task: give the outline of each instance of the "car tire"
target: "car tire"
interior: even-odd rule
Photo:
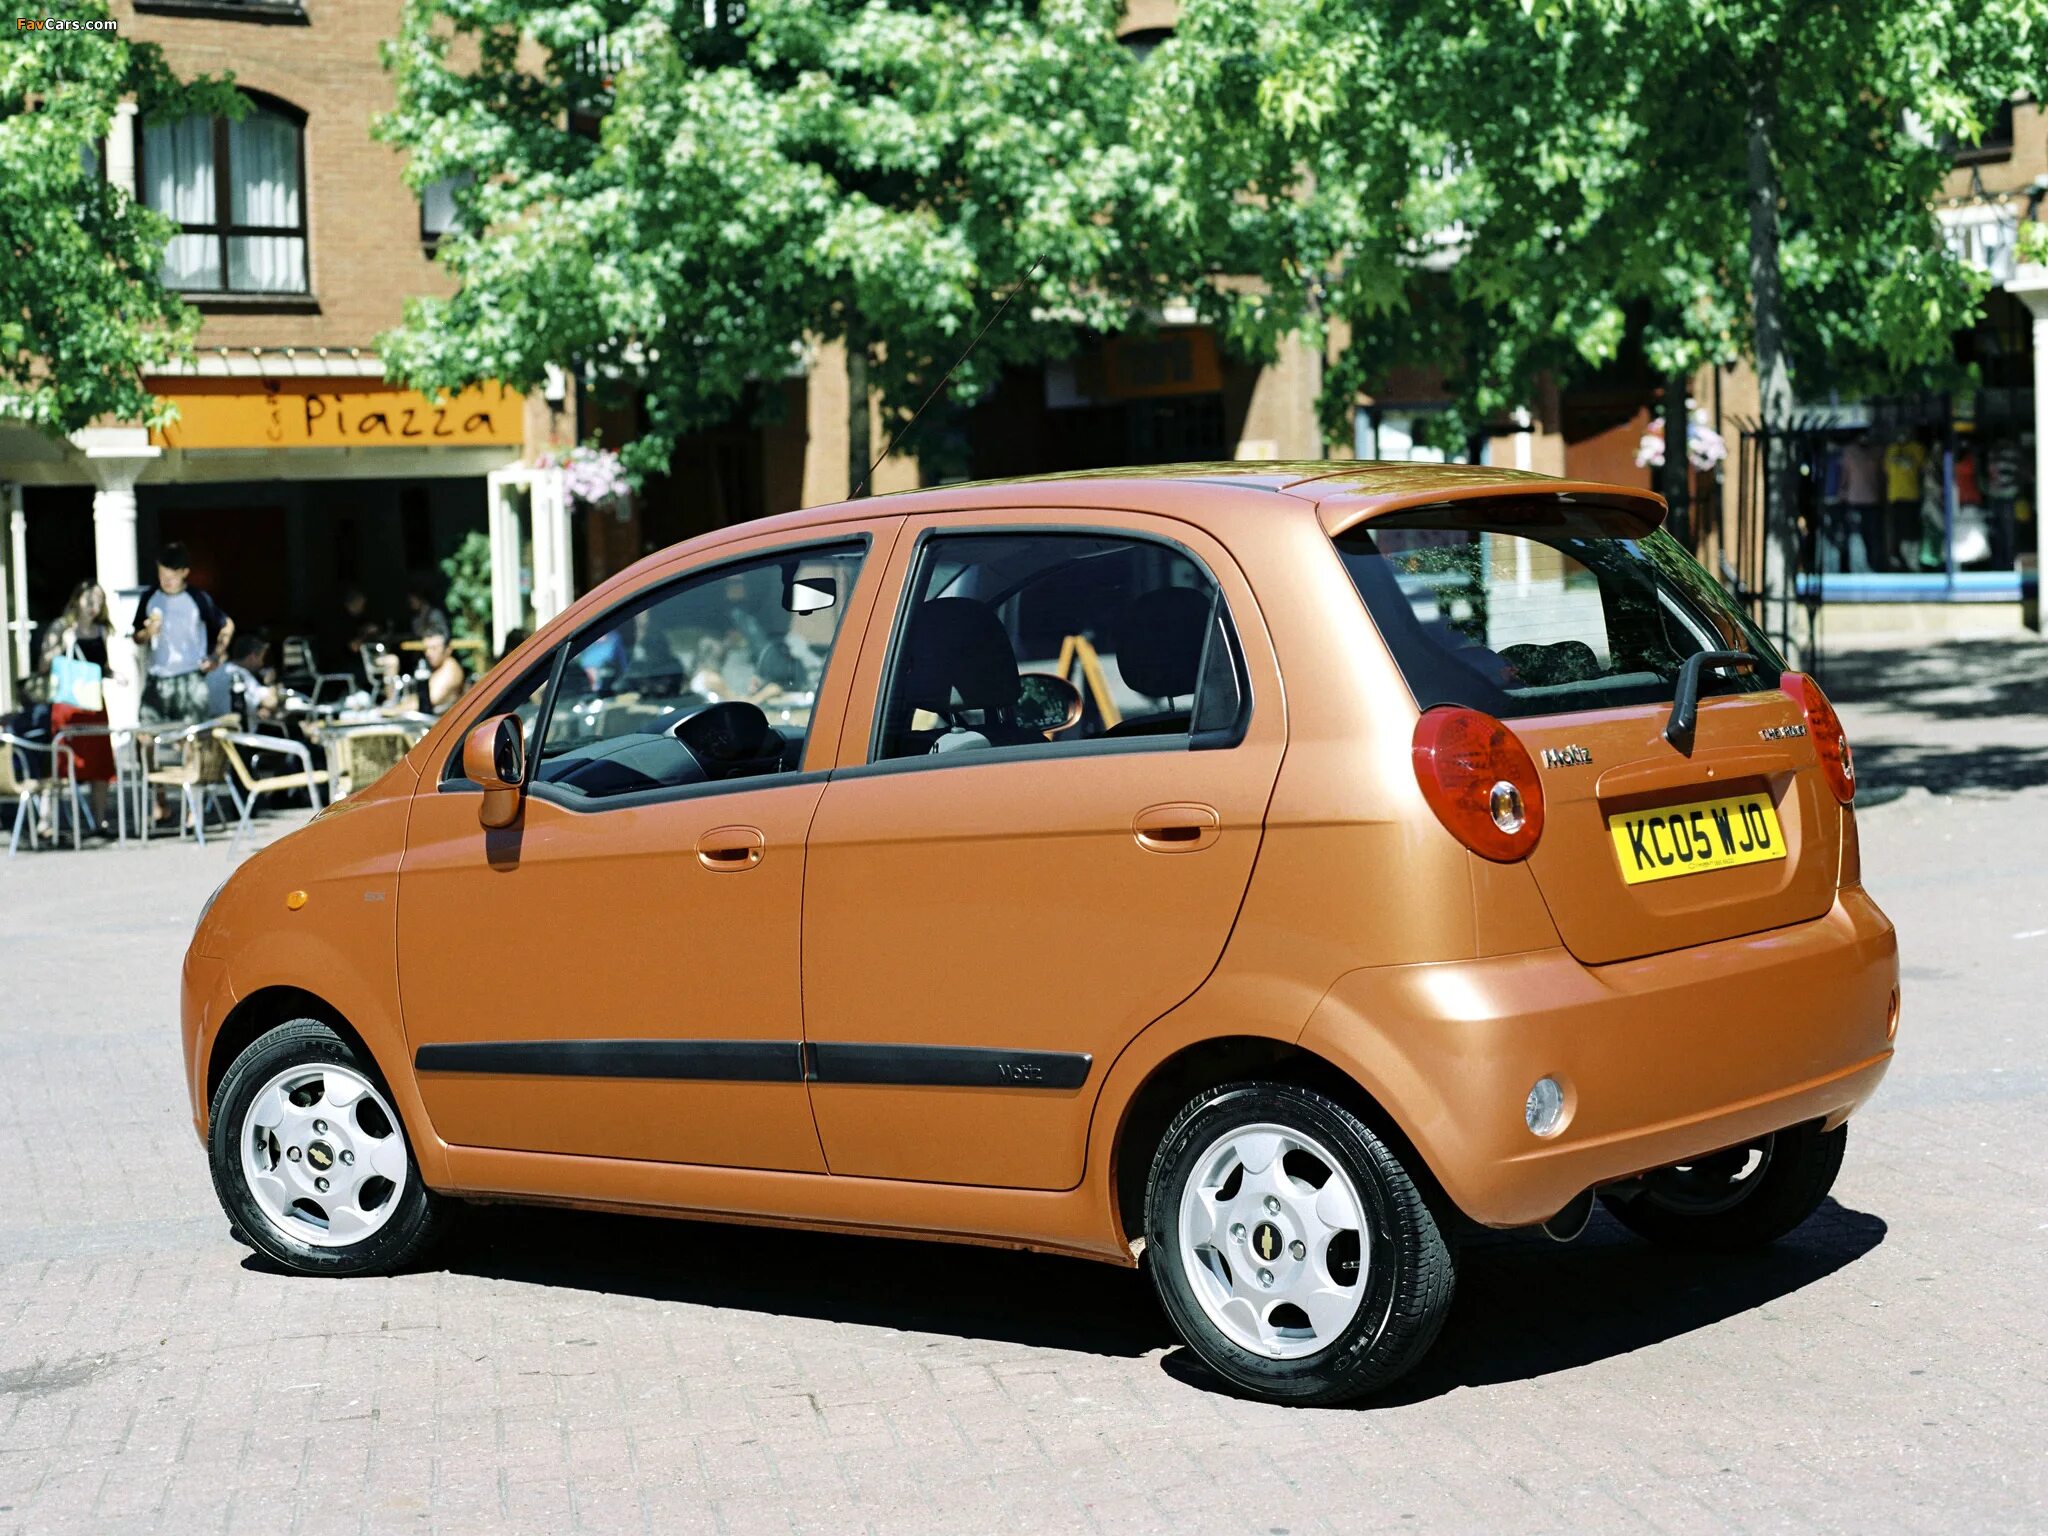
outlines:
[[[1435,1342],[1453,1298],[1456,1270],[1455,1253],[1416,1181],[1383,1139],[1341,1104],[1311,1089],[1290,1083],[1242,1081],[1197,1094],[1170,1123],[1151,1165],[1146,1202],[1146,1259],[1161,1303],[1183,1340],[1212,1371],[1236,1388],[1276,1402],[1303,1406],[1335,1403],[1383,1389],[1413,1367]]]
[[[252,1247],[289,1270],[312,1275],[350,1276],[393,1272],[421,1256],[438,1233],[447,1202],[426,1188],[387,1086],[370,1058],[324,1023],[304,1018],[279,1025],[252,1042],[231,1064],[212,1099],[209,1127],[209,1158],[216,1192],[233,1227]]]
[[[1736,1253],[1769,1244],[1800,1226],[1829,1194],[1845,1157],[1847,1123],[1823,1134],[1815,1122],[1780,1131],[1756,1143],[1648,1174],[1617,1190],[1600,1192],[1602,1203],[1626,1228],[1657,1244],[1688,1252]],[[1751,1167],[1738,1171],[1737,1158]]]

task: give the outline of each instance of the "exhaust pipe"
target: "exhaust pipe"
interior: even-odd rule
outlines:
[[[1554,1241],[1563,1244],[1572,1242],[1583,1233],[1590,1221],[1595,1193],[1589,1187],[1541,1225],[1541,1230]]]

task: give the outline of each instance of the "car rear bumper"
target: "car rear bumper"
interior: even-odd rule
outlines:
[[[1465,1215],[1490,1226],[1543,1222],[1585,1189],[1811,1120],[1840,1121],[1870,1096],[1890,1063],[1898,979],[1895,931],[1860,888],[1842,890],[1829,914],[1810,923],[1625,962],[1589,968],[1561,948],[1465,962],[1358,970],[1339,980],[1313,1017],[1300,1042],[1348,1071],[1379,1099]],[[1527,1129],[1523,1109],[1530,1086],[1546,1074],[1564,1085],[1569,1118],[1555,1135],[1539,1139]]]

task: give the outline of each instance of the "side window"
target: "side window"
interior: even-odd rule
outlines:
[[[859,545],[843,545],[776,553],[682,578],[599,620],[571,639],[557,692],[549,705],[533,781],[593,799],[800,770],[814,702],[865,550]]]
[[[1041,747],[1129,738],[1157,738],[1160,746],[1189,746],[1199,729],[1206,744],[1227,745],[1245,702],[1226,610],[1205,568],[1167,543],[1105,534],[1028,533],[932,536],[921,550],[888,679],[874,760],[1005,747]]]

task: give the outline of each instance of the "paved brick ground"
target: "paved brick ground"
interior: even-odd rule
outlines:
[[[184,1116],[171,983],[194,908],[227,866],[219,848],[24,856],[0,869],[0,1531],[1075,1531],[1610,1530],[2039,1530],[2048,1524],[2048,1079],[2040,1055],[2048,947],[2048,653],[2027,646],[1849,656],[1829,673],[1863,749],[1867,880],[1901,925],[1908,991],[1900,1061],[1876,1103],[1856,1121],[1836,1203],[1769,1255],[1701,1263],[1653,1253],[1602,1220],[1574,1247],[1503,1237],[1473,1249],[1446,1341],[1398,1396],[1360,1409],[1295,1413],[1224,1396],[1174,1346],[1138,1277],[1073,1262],[929,1246],[556,1213],[481,1211],[438,1269],[397,1279],[325,1283],[270,1274],[229,1240]]]

